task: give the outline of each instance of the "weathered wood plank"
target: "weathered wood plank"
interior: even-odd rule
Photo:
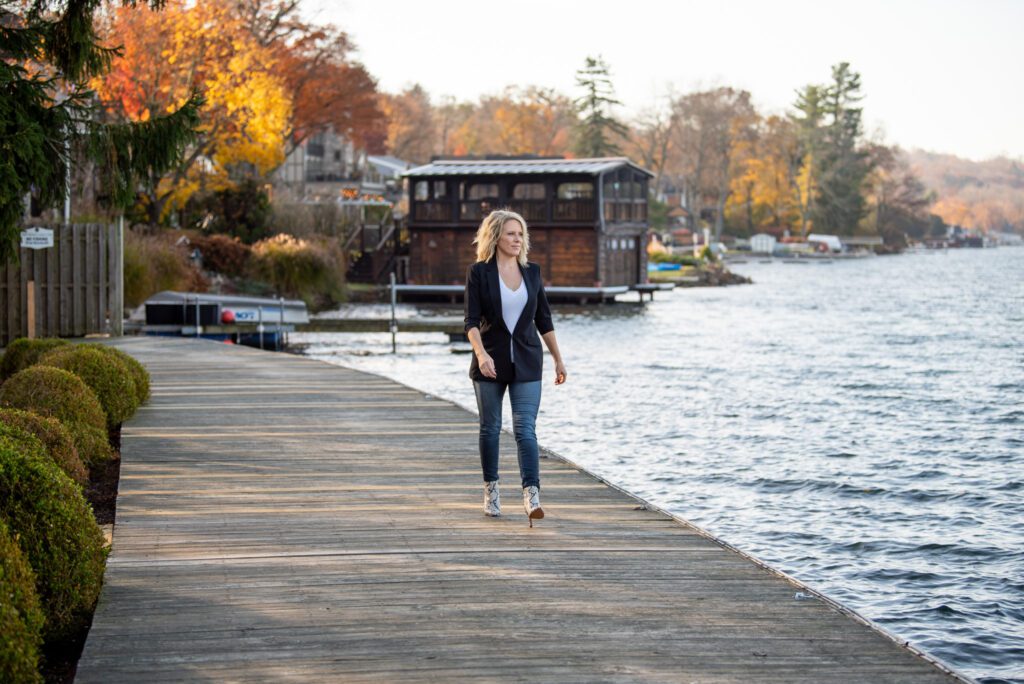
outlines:
[[[482,516],[475,418],[458,407],[378,378],[304,359],[199,341],[146,338],[115,341],[153,371],[154,399],[124,430],[117,523],[103,591],[76,681],[489,681],[590,682],[612,681],[791,682],[950,682],[956,678],[818,597],[796,598],[810,591],[719,545],[705,535],[546,453],[542,465],[546,518],[530,530],[518,505],[513,441],[502,437],[506,516],[495,520]]]

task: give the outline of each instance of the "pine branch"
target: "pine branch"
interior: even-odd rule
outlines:
[[[93,124],[88,132],[88,151],[103,169],[104,183],[109,190],[112,204],[120,209],[133,205],[139,178],[161,175],[174,166],[187,146],[194,141],[199,121],[199,111],[204,99],[196,93],[174,113],[143,122],[124,124]]]

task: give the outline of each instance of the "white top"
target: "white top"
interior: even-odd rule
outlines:
[[[505,324],[510,333],[514,333],[515,328],[526,306],[528,299],[528,293],[525,284],[525,277],[521,282],[519,288],[514,291],[509,289],[499,274],[500,293],[502,306],[502,313]],[[510,339],[510,360],[514,364],[514,345]]]

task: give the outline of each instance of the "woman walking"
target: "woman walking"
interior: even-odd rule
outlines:
[[[540,402],[543,354],[538,335],[544,340],[555,363],[555,385],[564,384],[567,374],[559,350],[538,264],[527,262],[529,239],[526,222],[519,214],[504,209],[491,212],[481,223],[475,239],[477,261],[468,270],[465,294],[465,328],[474,352],[469,374],[474,384],[480,418],[479,447],[484,483],[484,513],[489,516],[500,516],[498,461],[503,399],[507,389],[510,397],[525,509],[532,528],[533,520],[545,517],[539,498],[539,454],[535,425]]]

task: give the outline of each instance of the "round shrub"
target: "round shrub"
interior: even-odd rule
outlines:
[[[58,419],[18,409],[8,409],[0,408],[0,424],[5,424],[25,431],[36,437],[43,445],[56,465],[79,485],[84,486],[88,480],[88,472],[78,455],[78,451],[69,432]]]
[[[36,580],[31,568],[4,522],[0,518],[0,682],[41,682],[38,670],[39,650],[44,619],[35,587]]]
[[[39,360],[40,365],[51,366],[72,372],[83,380],[95,393],[104,411],[108,428],[117,426],[132,416],[137,408],[136,389],[129,370],[122,360],[99,350],[96,345],[70,345],[45,353]]]
[[[95,394],[76,374],[49,366],[32,366],[17,373],[0,385],[0,407],[18,408],[58,419],[70,433],[80,457],[87,466],[110,458],[112,454],[107,436],[104,412]]]
[[[57,338],[47,338],[30,340],[26,338],[18,338],[8,345],[0,363],[0,381],[4,380],[21,370],[35,364],[42,355],[56,347],[69,345],[68,341]]]
[[[23,431],[0,424],[0,515],[17,539],[19,547],[35,574],[36,588],[45,617],[43,632],[44,641],[60,641],[76,631],[90,613],[98,597],[104,570],[104,538],[79,488],[46,455],[42,444]]]
[[[136,400],[138,405],[144,404],[150,397],[150,377],[148,372],[142,364],[135,358],[119,349],[110,346],[97,344],[90,346],[99,350],[104,353],[115,357],[124,363],[134,383]]]

